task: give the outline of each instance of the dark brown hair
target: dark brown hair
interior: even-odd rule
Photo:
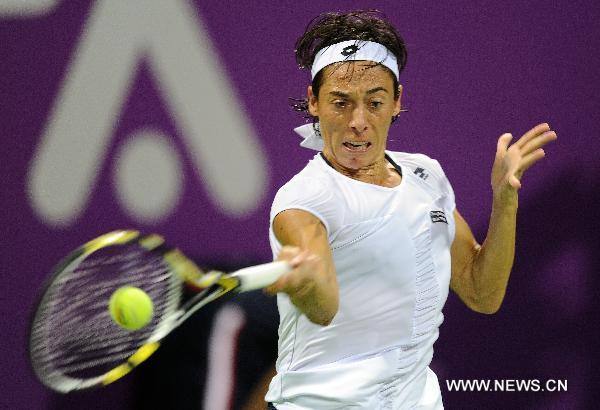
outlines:
[[[319,15],[310,22],[302,36],[296,41],[295,48],[296,60],[300,68],[310,70],[316,55],[321,49],[343,41],[352,40],[372,41],[383,45],[394,54],[397,60],[400,73],[404,69],[407,59],[407,53],[404,41],[396,30],[381,12],[374,10],[358,10],[345,13],[330,12]],[[308,101],[304,99],[291,99],[291,104],[294,110],[305,113],[307,118],[313,118],[308,112]],[[317,97],[323,80],[323,69],[311,80],[313,92]],[[398,79],[390,72],[394,81],[394,99],[399,98]]]

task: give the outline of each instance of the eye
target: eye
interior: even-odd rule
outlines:
[[[338,108],[346,108],[347,106],[347,102],[343,100],[336,100],[332,103]]]
[[[375,101],[371,101],[370,104],[371,108],[372,108],[376,109],[381,107],[383,104],[383,102],[382,101],[378,101],[374,100]]]

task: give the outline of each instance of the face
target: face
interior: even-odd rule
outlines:
[[[356,170],[369,167],[379,161],[383,161],[389,127],[393,116],[399,114],[402,89],[400,86],[400,97],[394,101],[394,87],[393,74],[383,67],[366,61],[354,61],[333,64],[324,68],[323,81],[317,97],[313,94],[312,87],[308,87],[309,112],[314,116],[318,116],[320,129],[324,142],[324,154],[332,162],[347,169]]]

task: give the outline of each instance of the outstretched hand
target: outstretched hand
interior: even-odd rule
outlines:
[[[339,295],[336,277],[334,269],[328,269],[322,258],[315,253],[293,246],[284,246],[279,254],[278,260],[286,260],[293,270],[279,278],[276,282],[264,289],[267,294],[285,293],[289,296],[290,300],[311,322],[323,326],[328,325],[333,319],[339,307]]]
[[[556,133],[552,131],[547,123],[542,123],[531,129],[513,144],[508,146],[513,138],[512,134],[506,133],[499,137],[497,145],[497,150],[492,170],[491,183],[494,196],[494,201],[500,201],[500,204],[516,204],[517,198],[517,192],[521,187],[521,179],[524,172],[541,159],[545,157],[545,152],[542,147],[552,141],[557,139]]]
[[[292,298],[298,293],[306,293],[308,288],[314,287],[318,271],[319,258],[315,255],[307,251],[294,246],[284,246],[281,251],[277,260],[285,260],[292,268],[292,270],[278,279],[275,283],[265,288],[266,294],[274,295],[279,292],[288,293]]]

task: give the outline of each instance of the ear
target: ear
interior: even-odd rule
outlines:
[[[314,95],[312,90],[312,86],[308,86],[307,92],[308,100],[308,109],[310,114],[314,117],[318,117],[318,101],[317,96]]]
[[[398,98],[395,102],[394,112],[394,116],[396,116],[400,113],[402,105],[401,106],[401,101],[402,97],[403,89],[402,85],[399,85],[398,88]]]

